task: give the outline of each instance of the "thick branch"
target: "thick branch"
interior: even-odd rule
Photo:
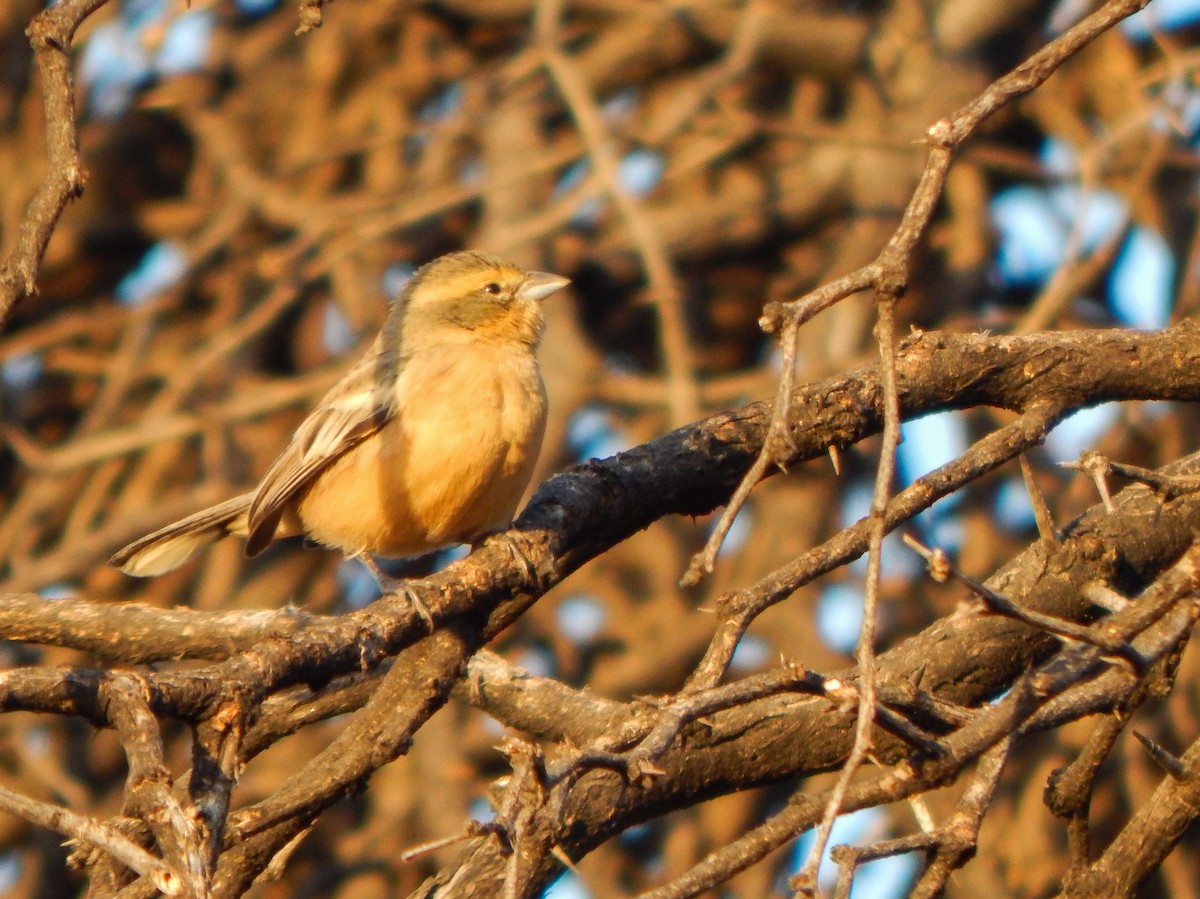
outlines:
[[[712,717],[707,727],[691,729],[656,762],[662,774],[648,785],[629,783],[609,772],[595,772],[578,782],[562,806],[542,815],[539,823],[568,855],[576,859],[625,828],[706,798],[786,778],[800,777],[839,767],[855,736],[853,708],[831,707],[827,701],[771,698]],[[989,585],[1028,607],[1081,621],[1093,616],[1095,610],[1080,592],[1087,583],[1101,579],[1132,593],[1164,571],[1192,544],[1194,530],[1200,523],[1200,498],[1192,497],[1161,505],[1147,489],[1135,486],[1118,495],[1115,514],[1098,505],[1069,527],[1057,548],[1037,543],[989,580]],[[1009,689],[1030,666],[1048,658],[1059,641],[1012,620],[977,614],[943,619],[879,658],[880,691],[921,691],[962,706],[975,706]],[[996,740],[1035,720],[1048,699],[1091,677],[1089,667],[1101,654],[1093,647],[1068,647],[1016,696],[1016,692],[948,737],[945,757],[921,762],[919,782],[887,771],[853,789],[846,810],[889,801],[947,782]],[[481,895],[502,881],[507,860],[494,842],[480,839],[459,865],[442,872],[443,883],[468,884]],[[820,819],[821,797],[804,797],[777,826],[770,826],[770,843],[744,838],[759,848],[727,847],[740,855],[737,871]],[[1170,652],[1192,631],[1195,605],[1173,609],[1133,643],[1148,658]],[[1183,566],[1176,577],[1164,579],[1164,591],[1141,598],[1155,603],[1158,610],[1195,592],[1194,566]],[[1145,626],[1140,600],[1116,617],[1126,638]],[[908,753],[908,746],[880,739],[878,759],[893,763]],[[1138,689],[1139,680],[1126,669],[1111,669],[1123,678],[1122,692]],[[558,863],[547,855],[540,871],[544,882],[556,872]],[[566,734],[577,745],[600,735],[586,732]],[[1200,456],[1188,459],[1187,471],[1200,470]],[[567,709],[559,709],[563,721],[582,720]],[[441,896],[476,895],[449,888]],[[504,721],[504,711],[494,706],[487,709]],[[1089,711],[1086,705],[1076,705],[1076,717]],[[683,888],[669,895],[694,895]]]
[[[769,404],[759,403],[713,417],[606,460],[589,462],[544,484],[506,539],[494,539],[474,555],[434,576],[406,585],[443,623],[464,616],[506,616],[504,609],[514,596],[520,606],[549,589],[576,568],[657,519],[670,514],[703,515],[725,501],[761,447],[773,409]],[[896,364],[902,411],[909,418],[937,410],[988,405],[1020,410],[1034,402],[1056,406],[1064,411],[1115,399],[1200,399],[1200,336],[1195,325],[1187,321],[1163,332],[1081,331],[1018,337],[918,334],[902,345]],[[235,691],[251,703],[295,683],[320,682],[373,665],[419,638],[422,629],[402,596],[338,619],[319,619],[286,635],[264,639],[252,649],[219,664],[185,672],[161,671],[147,676],[152,708],[160,715],[207,718]],[[793,398],[792,465],[824,454],[828,445],[847,446],[878,432],[882,422],[878,370],[870,367],[797,389]],[[60,626],[65,636],[54,641],[76,646],[86,639],[91,650],[121,660],[124,630],[107,626],[98,609],[119,619],[112,606],[67,600],[46,604],[48,621],[40,621],[25,599],[18,600],[24,614],[15,628],[0,613],[0,637],[19,639]],[[101,672],[5,671],[0,682],[0,707],[93,715]],[[169,656],[181,654],[179,612],[163,613],[160,628],[152,625],[154,612],[137,610],[145,634],[172,641]]]

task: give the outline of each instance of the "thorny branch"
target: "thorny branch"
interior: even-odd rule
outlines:
[[[1158,188],[1195,159],[1154,123],[1175,115],[1171,93],[1200,67],[1194,53],[1160,37],[1148,62],[1122,44],[1081,52],[1145,2],[1110,1],[1002,76],[984,47],[1027,23],[1015,7],[989,21],[902,1],[869,13],[804,11],[776,0],[679,4],[521,2],[300,8],[300,44],[294,17],[239,21],[189,84],[162,77],[114,127],[77,111],[70,61],[78,28],[104,3],[67,1],[37,14],[28,28],[42,105],[0,81],[0,114],[31,136],[30,109],[44,117],[44,138],[31,158],[2,131],[0,171],[14,187],[0,214],[4,432],[11,462],[0,525],[4,811],[70,837],[94,895],[239,896],[260,878],[338,877],[341,890],[386,866],[390,893],[534,895],[573,860],[600,891],[683,897],[723,886],[765,896],[783,865],[757,863],[810,829],[819,837],[795,888],[815,894],[817,861],[839,813],[919,799],[930,827],[860,847],[835,849],[844,896],[863,861],[912,851],[926,857],[912,894],[933,895],[975,875],[971,855],[1001,851],[981,823],[1010,813],[1002,785],[1040,793],[1040,757],[1062,765],[1045,797],[1071,852],[1038,872],[1072,896],[1191,879],[1178,840],[1194,817],[1195,735],[1139,722],[1136,763],[1106,782],[1133,715],[1178,699],[1190,662],[1182,653],[1196,618],[1196,459],[1189,412],[1200,393],[1200,341],[1189,319],[1154,333],[1069,328],[1077,294],[1101,288],[1128,234],[1186,220]],[[482,232],[502,251],[573,276],[579,308],[555,307],[542,358],[555,400],[549,443],[556,453],[598,406],[632,449],[574,467],[543,484],[513,529],[435,574],[412,562],[403,594],[373,599],[326,555],[279,552],[251,565],[222,545],[195,568],[135,587],[97,564],[116,544],[243,486],[342,367],[331,358],[379,324],[374,284],[391,263],[475,243]],[[1074,221],[1065,264],[1023,308],[988,332],[989,287],[988,180],[1049,178],[1044,166],[1006,133],[1005,116],[1080,145],[1080,190],[1130,197],[1121,227],[1090,248]],[[1128,405],[1123,440],[1077,460],[1090,481],[1051,474],[1035,451],[1058,422],[1086,406],[1147,399],[1179,403],[1159,418]],[[883,538],[900,527],[936,548],[936,501],[963,503],[961,560],[924,550],[974,602],[960,602],[892,571]],[[805,589],[828,574],[864,595],[855,665],[817,640]],[[957,409],[971,434],[946,462],[915,478],[896,461],[901,420]],[[689,843],[676,829],[656,874],[617,833],[691,808],[723,825]],[[117,306],[112,287],[151,246],[177,248],[187,274],[148,300]],[[1041,539],[988,520],[1019,456]],[[475,708],[517,732],[502,745],[512,775],[491,787],[493,821],[462,821],[495,772],[494,733]],[[846,526],[833,480],[803,464],[831,455],[847,490],[874,481],[869,514]],[[556,677],[537,677],[480,648],[497,638],[553,656]],[[567,603],[582,596],[604,605],[601,637],[568,637]],[[787,658],[746,671],[737,654],[759,638]],[[105,242],[124,215],[134,235],[118,268]],[[705,544],[675,516],[704,516],[725,505]],[[631,187],[630,169],[651,159],[663,169],[653,188]],[[779,360],[763,352],[758,318],[782,342]],[[1076,746],[1063,725],[1092,717],[1091,736]],[[434,634],[410,614],[413,596],[434,612]],[[175,13],[135,39],[153,51]],[[1060,527],[1091,498],[1092,483],[1104,502]],[[1196,257],[1195,233],[1169,233]],[[1177,310],[1187,311],[1192,283],[1179,284]],[[874,316],[874,364],[863,366]],[[728,546],[748,517],[751,539]],[[75,718],[102,730],[84,739]]]
[[[254,876],[253,860],[273,855],[310,824],[314,815],[404,748],[419,725],[439,706],[475,647],[508,624],[548,585],[647,519],[668,511],[697,512],[699,484],[732,484],[768,430],[772,407],[758,406],[678,431],[649,445],[552,480],[521,518],[513,535],[493,541],[470,558],[411,586],[434,611],[443,628],[403,649],[423,628],[411,621],[410,605],[397,596],[344,618],[302,622],[283,639],[272,638],[206,669],[166,670],[143,675],[150,707],[157,714],[206,720],[234,695],[250,708],[272,694],[300,683],[317,683],[373,665],[400,651],[386,678],[357,716],[362,728],[383,729],[367,739],[352,725],[339,741],[265,805],[232,814],[227,838],[254,851],[225,853],[215,881],[219,889],[236,892]],[[1048,338],[922,337],[908,341],[897,357],[897,391],[913,415],[944,404],[991,402],[1019,407],[1025,390],[1028,353],[1044,359],[1057,342],[1065,360],[1080,364],[1079,346],[1063,334]],[[1192,366],[1193,328],[1180,326],[1162,335],[1133,336],[1113,331],[1112,342],[1127,351],[1127,371],[1111,368],[1108,383],[1083,384],[1067,370],[1051,366],[1041,389],[1030,396],[1075,395],[1098,399],[1097,388],[1126,396],[1144,378],[1159,374],[1174,381],[1176,395],[1200,394],[1200,384],[1187,386],[1178,379]],[[64,674],[31,667],[3,675],[5,707],[82,715],[98,723],[113,721],[100,699],[105,677],[76,669]],[[843,412],[824,422],[817,416],[794,435],[798,461],[819,455],[827,440],[853,439],[880,426],[878,414],[845,420]],[[877,398],[839,408],[877,409],[882,390],[878,375],[865,370],[856,377],[798,389],[793,408],[810,409],[811,397],[827,397],[839,389]],[[996,366],[972,389],[963,390],[960,368],[940,365],[940,354],[968,353],[978,359],[989,343]],[[673,467],[679,482],[673,489],[659,475],[655,458],[678,458],[690,453],[693,463]],[[46,610],[60,620],[66,608],[95,621],[95,608],[84,600],[63,600]],[[616,518],[604,525],[601,509],[612,503],[611,477],[619,471],[625,483]],[[931,389],[929,373],[942,369],[949,375],[942,395]],[[177,629],[178,612],[161,613],[165,628]],[[638,472],[655,483],[656,495],[636,479]],[[1013,372],[1008,395],[1001,361]],[[523,547],[516,557],[505,549],[515,539]],[[430,684],[428,693],[414,692],[413,683]],[[925,491],[923,507],[938,495]],[[721,475],[721,453],[730,467]],[[25,609],[38,627],[36,610]],[[469,623],[486,619],[481,631]],[[464,644],[460,634],[475,634]]]

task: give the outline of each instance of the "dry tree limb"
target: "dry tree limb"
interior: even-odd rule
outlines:
[[[791,391],[788,376],[795,364],[795,329],[830,307],[860,291],[874,289],[883,302],[899,300],[907,289],[912,256],[931,220],[956,151],[990,115],[1041,85],[1056,69],[1116,23],[1144,7],[1149,0],[1113,0],[998,80],[964,107],[930,126],[926,137],[932,145],[924,172],[906,207],[900,223],[874,261],[795,300],[784,303],[767,303],[760,323],[765,332],[782,335],[784,376],[780,388],[780,414],[788,411],[782,396]],[[768,444],[759,463],[750,470],[728,511],[702,551],[694,557],[683,579],[684,585],[696,583],[704,573],[711,573],[717,549],[728,531],[729,523],[769,465],[777,461],[766,455],[776,449]]]
[[[773,417],[771,404],[753,404],[735,412],[723,413],[606,460],[587,463],[546,483],[506,539],[519,539],[527,564],[516,562],[499,540],[431,578],[409,584],[420,600],[447,620],[463,615],[488,614],[513,595],[539,593],[591,558],[665,514],[704,514],[726,499],[760,449]],[[1097,402],[1145,398],[1200,399],[1200,346],[1195,325],[1186,322],[1159,333],[1112,331],[1065,332],[1017,338],[971,335],[918,334],[900,344],[896,362],[897,391],[906,418],[937,410],[988,405],[1017,409],[1048,403],[1054,415]],[[161,713],[192,718],[220,705],[223,685],[249,685],[262,696],[308,678],[331,678],[362,668],[411,643],[416,635],[401,598],[335,619],[314,619],[282,639],[264,640],[253,650],[186,677],[163,670],[148,677]],[[823,456],[827,444],[849,445],[880,431],[882,390],[877,369],[871,367],[796,389],[793,399],[792,464]],[[26,633],[40,628],[47,635],[71,616],[79,616],[79,628],[94,626],[93,640],[116,648],[122,631],[105,626],[106,605],[92,606],[83,601],[43,612],[17,596],[14,607],[24,609]],[[915,484],[914,499],[927,504],[937,495],[936,479]],[[1012,457],[1005,446],[1015,433],[988,447],[994,461]],[[13,686],[34,670],[6,672]],[[12,693],[5,705],[22,707]],[[45,710],[60,707],[54,698]]]
[[[468,559],[431,578],[409,584],[450,628],[427,638],[402,599],[380,601],[360,612],[334,619],[316,619],[211,666],[178,671],[167,668],[142,675],[154,715],[203,721],[219,714],[233,695],[246,708],[294,684],[320,682],[373,666],[417,640],[458,641],[454,634],[471,636],[421,663],[422,643],[413,645],[415,668],[405,680],[404,702],[414,715],[404,727],[389,703],[389,751],[377,757],[347,755],[347,777],[278,800],[257,828],[220,882],[245,884],[259,869],[255,860],[272,855],[311,822],[311,815],[392,755],[439,703],[475,648],[516,617],[553,582],[650,521],[665,514],[705,511],[731,491],[758,451],[773,416],[769,403],[714,417],[608,460],[586,464],[547,483],[517,524],[517,532],[490,542]],[[897,352],[896,379],[904,415],[984,403],[1017,408],[1046,399],[1064,410],[1081,403],[1146,396],[1200,397],[1195,327],[1183,324],[1156,335],[1113,332],[1064,333],[1022,338],[922,335],[907,340]],[[882,390],[877,370],[868,369],[796,390],[795,462],[821,456],[829,442],[848,444],[879,430]],[[2,708],[78,714],[103,725],[108,719],[99,699],[104,673],[26,668],[0,674]],[[27,628],[52,626],[31,608]],[[1170,513],[1156,515],[1159,527],[1174,526]],[[510,539],[522,542],[519,555],[505,548]],[[80,600],[69,607],[84,615],[90,606]],[[106,632],[103,616],[97,618],[101,640]],[[1077,575],[1101,576],[1076,565]],[[119,642],[119,630],[111,630],[111,646]],[[1009,648],[1007,662],[1021,664]],[[987,657],[976,651],[973,662]]]
[[[36,291],[37,273],[50,238],[67,203],[81,194],[86,182],[86,174],[79,156],[75,109],[75,95],[71,70],[71,48],[76,31],[85,19],[105,4],[108,0],[65,0],[37,14],[27,31],[38,68],[44,82],[45,116],[48,171],[26,209],[15,246],[0,266],[0,328],[14,304]]]
[[[832,850],[831,856],[840,869],[834,899],[849,899],[854,875],[858,866],[883,858],[909,852],[925,852],[930,859],[908,896],[929,899],[941,895],[951,874],[975,856],[979,831],[1004,768],[1014,741],[1006,737],[982,755],[978,765],[959,801],[955,812],[946,822],[930,832],[892,839],[862,847],[839,845]]]
[[[1020,677],[1005,698],[994,704],[942,741],[946,751],[935,758],[911,759],[866,778],[847,791],[842,808],[847,811],[898,801],[953,781],[965,767],[990,749],[1033,724],[1039,712],[1057,697],[1065,697],[1073,687],[1087,681],[1099,656],[1094,647],[1065,647],[1035,669]],[[819,822],[826,797],[798,794],[787,808],[771,820],[711,854],[704,862],[668,885],[645,895],[657,899],[692,896],[722,881]],[[1194,570],[1175,578],[1168,611],[1160,620],[1137,636],[1139,622],[1123,620],[1124,612],[1105,623],[1133,639],[1139,651],[1156,658],[1165,657],[1188,639],[1200,612],[1200,607],[1190,598],[1196,587]],[[1122,672],[1125,693],[1137,690],[1141,681]],[[1071,718],[1089,713],[1087,708],[1077,708]],[[1167,579],[1180,570],[1170,569]]]
[[[179,895],[184,888],[181,877],[160,859],[130,841],[116,830],[91,818],[60,807],[28,798],[0,786],[0,809],[38,825],[64,834],[72,839],[97,848],[109,854],[115,859],[148,879],[156,889],[167,895]]]
[[[110,826],[191,874],[191,892],[213,873],[229,894],[315,854],[331,846],[353,871],[368,871],[382,839],[420,821],[410,843],[457,830],[465,793],[485,790],[487,739],[472,713],[446,724],[471,782],[404,794],[394,781],[441,772],[447,743],[417,732],[452,693],[541,743],[511,745],[512,780],[495,827],[468,828],[463,865],[439,854],[443,878],[511,896],[529,892],[608,832],[720,794],[724,821],[761,821],[757,785],[842,768],[842,790],[803,798],[701,875],[735,871],[763,847],[842,809],[969,776],[1014,742],[1005,776],[1022,788],[1021,737],[1093,714],[1104,715],[1063,781],[1075,877],[1089,872],[1087,794],[1131,711],[1169,688],[1190,612],[1165,569],[1190,538],[1197,515],[1186,482],[1148,467],[1185,452],[1188,409],[1148,427],[1131,412],[1128,432],[1155,438],[1144,469],[1095,466],[1148,484],[1057,532],[1047,503],[1037,512],[1042,539],[981,591],[1006,615],[958,614],[872,660],[872,632],[913,634],[939,613],[937,590],[863,621],[859,668],[822,676],[786,665],[739,680],[730,660],[746,629],[800,586],[867,552],[869,606],[916,587],[879,578],[881,536],[962,487],[972,514],[1061,417],[1096,401],[1198,397],[1195,326],[1150,335],[1098,331],[1015,339],[922,334],[891,348],[892,311],[931,327],[947,308],[974,309],[987,256],[988,176],[1054,177],[1005,138],[1012,119],[1079,141],[1085,183],[1131,197],[1129,221],[1185,246],[1179,203],[1163,202],[1155,187],[1192,163],[1165,133],[1124,144],[1170,108],[1196,63],[1163,39],[1143,53],[1090,53],[1059,72],[1095,114],[1076,123],[1012,104],[1130,3],[1112,4],[981,93],[1001,57],[978,42],[1029,20],[1025,8],[928,10],[903,2],[874,14],[802,12],[779,0],[677,6],[590,0],[462,0],[395,10],[354,3],[303,44],[289,44],[295,22],[262,18],[213,44],[212,71],[148,89],[130,119],[165,121],[189,142],[185,188],[130,211],[147,240],[176,243],[189,270],[175,289],[139,309],[40,322],[41,306],[22,304],[4,351],[33,353],[46,372],[8,423],[21,461],[0,530],[8,590],[67,579],[84,599],[0,596],[12,669],[0,674],[0,708],[58,715],[44,730],[60,739],[82,720],[116,730],[96,742],[131,765],[123,799],[141,821]],[[357,335],[379,314],[372,286],[387,264],[496,236],[515,252],[606,270],[620,287],[580,301],[617,306],[642,328],[643,272],[662,332],[637,349],[648,371],[622,381],[602,371],[572,398],[623,403],[634,444],[662,431],[663,411],[739,404],[776,383],[747,309],[849,270],[843,281],[806,295],[815,309],[868,286],[879,291],[881,365],[818,381],[865,347],[871,303],[847,303],[801,333],[795,305],[778,304],[787,362],[773,404],[747,405],[548,482],[512,534],[412,588],[445,628],[429,638],[396,596],[340,617],[295,612],[211,613],[219,603],[337,602],[330,557],[286,552],[245,567],[230,544],[173,577],[135,587],[94,564],[152,516],[170,516],[184,480],[221,492],[244,475],[228,463],[289,434],[290,406],[317,391],[332,350],[319,347],[325,308],[343,313]],[[671,602],[687,615],[703,590],[677,591],[654,562],[682,567],[696,536],[683,521],[628,539],[651,521],[726,506],[706,566],[745,497],[764,477],[881,433],[889,432],[870,517],[839,532],[832,489],[803,474],[759,491],[749,550],[719,567],[717,620],[692,616],[665,670],[652,640]],[[952,460],[891,497],[891,446],[900,417],[991,404],[1014,410]],[[602,595],[611,621],[595,646],[574,648],[539,595],[603,552],[565,588],[585,593],[637,561],[650,576],[644,617],[634,596]],[[517,641],[547,639],[563,671],[614,697],[686,688],[661,700],[620,702],[519,673],[474,651],[520,616]],[[305,838],[336,801],[370,779],[389,781],[387,797],[361,796],[362,824],[317,847]],[[617,183],[621,142],[649,147],[664,164],[654,195],[633,202]],[[1102,275],[1116,236],[1053,279],[1034,313],[1054,316],[1071,289]],[[97,851],[91,894],[151,895],[153,885]],[[58,300],[111,304],[108,287],[65,281],[49,262],[39,284]],[[283,740],[299,775],[286,783],[262,760],[234,793],[244,765]],[[953,834],[923,881],[934,890],[971,846]],[[820,653],[803,606],[774,643]],[[964,570],[991,571],[1004,549],[970,539]],[[578,202],[594,196],[615,212],[578,228]],[[107,604],[132,591],[149,604],[191,603],[203,612]],[[56,193],[37,227],[51,227],[72,185],[43,182]],[[910,138],[975,92],[978,96],[914,147]],[[989,146],[962,143],[1003,104]],[[785,502],[816,493],[825,506],[806,520]],[[171,782],[165,765],[187,747],[193,770]],[[861,453],[841,453],[852,490],[861,483]],[[120,774],[97,787],[96,802],[119,803]],[[1108,114],[1110,85],[1132,90],[1124,112]],[[753,364],[745,373],[696,384],[696,373]],[[1111,624],[1145,624],[1136,636],[1110,635],[1092,622]],[[579,161],[593,166],[575,190],[559,190]],[[301,28],[319,23],[321,3],[303,2]],[[965,194],[946,180],[951,155],[969,186]],[[412,764],[383,769],[417,737]],[[853,765],[872,746],[881,771]],[[676,872],[696,862],[683,850],[667,861]],[[1129,873],[1137,865],[1128,854],[1105,862]],[[930,83],[951,73],[953,99]],[[862,266],[881,243],[895,254]],[[750,336],[728,351],[739,320]],[[1011,703],[987,704],[1016,683]],[[114,674],[118,663],[154,666]]]

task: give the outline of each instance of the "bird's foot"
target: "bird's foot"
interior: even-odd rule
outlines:
[[[357,556],[374,577],[383,595],[394,594],[403,596],[412,609],[425,623],[430,633],[437,629],[432,613],[426,604],[411,590],[406,587],[403,579],[394,578],[384,572],[378,565],[371,556],[365,554]]]

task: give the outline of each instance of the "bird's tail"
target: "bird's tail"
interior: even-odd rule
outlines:
[[[114,554],[109,563],[130,576],[143,577],[156,576],[174,569],[184,562],[196,551],[232,533],[246,533],[246,514],[254,494],[249,492],[200,511],[166,526],[129,544]]]

